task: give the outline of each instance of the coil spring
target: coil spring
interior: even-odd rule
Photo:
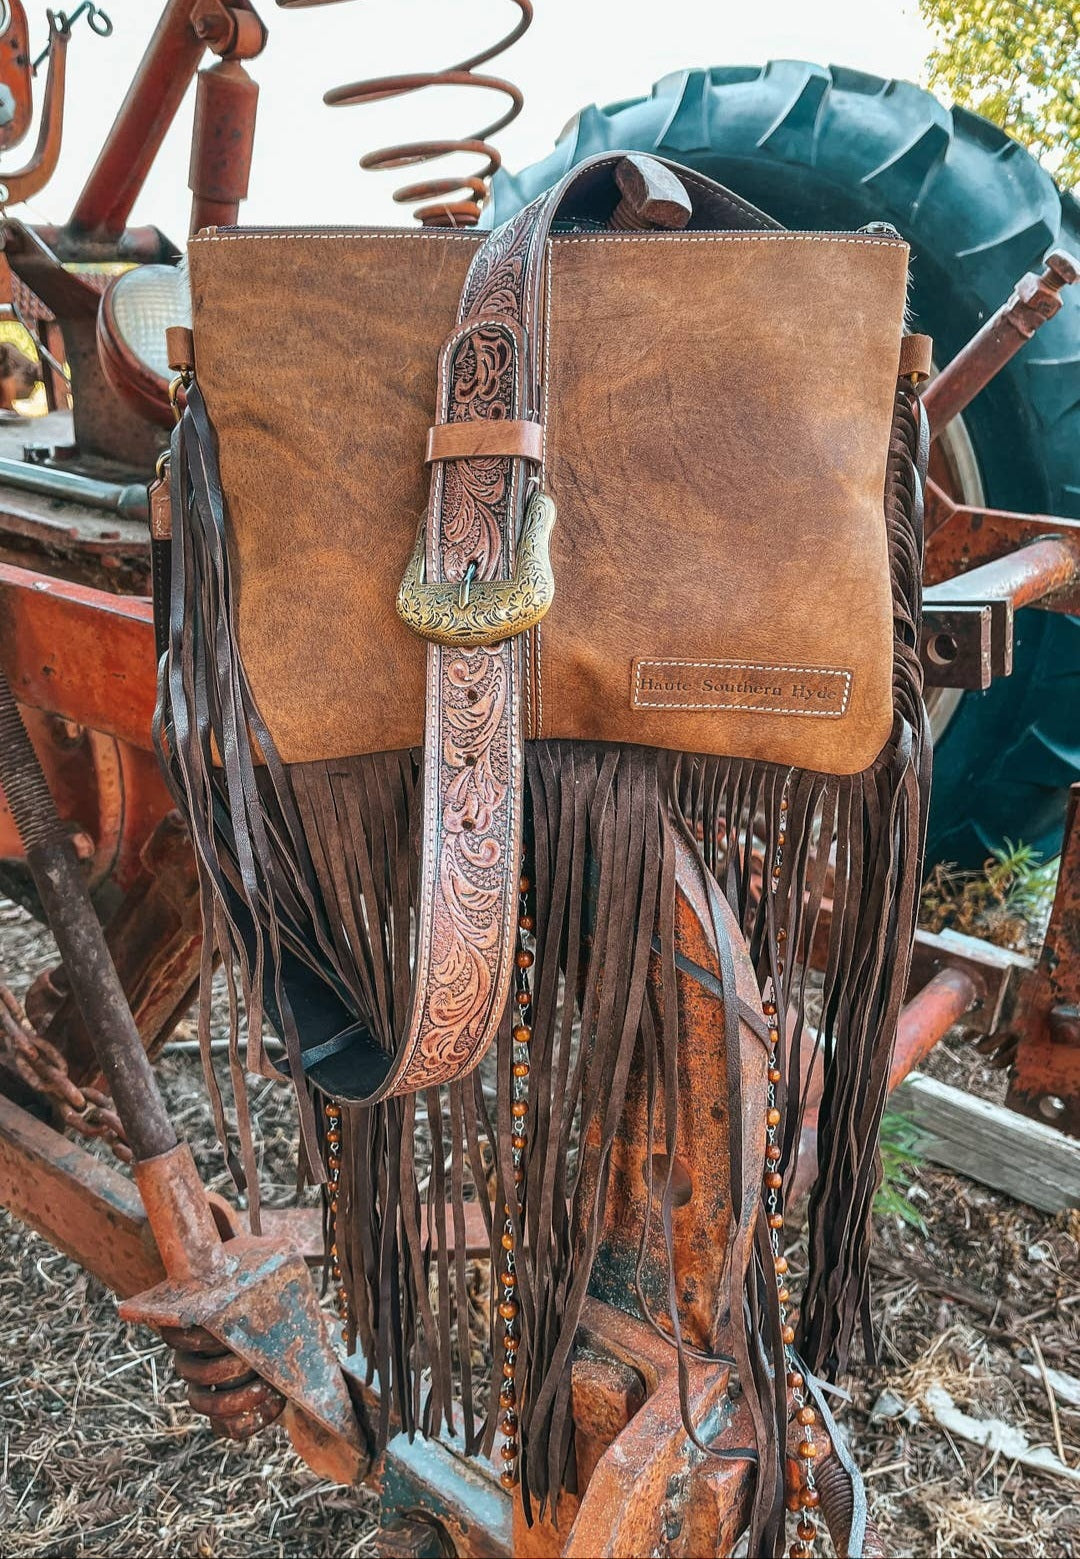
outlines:
[[[329,90],[323,100],[332,107],[375,103],[436,86],[480,87],[503,94],[511,101],[505,112],[490,124],[464,139],[418,140],[378,149],[360,158],[360,167],[373,171],[410,167],[433,161],[458,152],[475,154],[486,159],[481,167],[467,176],[422,179],[399,188],[392,197],[399,203],[421,202],[412,215],[425,225],[440,227],[471,227],[477,223],[488,188],[488,182],[501,164],[501,156],[489,139],[512,123],[521,111],[525,98],[514,84],[498,76],[477,72],[477,68],[506,51],[527,31],[533,20],[533,0],[511,0],[521,14],[513,28],[495,44],[445,69],[383,76],[351,83]]]
[[[161,1326],[159,1330],[164,1341],[173,1349],[175,1369],[187,1384],[189,1403],[193,1409],[206,1415],[217,1432],[235,1440],[246,1440],[280,1416],[285,1406],[285,1398],[200,1326],[175,1327]]]

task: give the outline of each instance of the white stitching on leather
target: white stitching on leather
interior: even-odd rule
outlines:
[[[307,230],[300,229],[268,232],[242,231],[231,233],[196,235],[188,240],[188,245],[240,241],[352,240],[361,239],[396,240],[429,239],[434,238],[444,242],[451,241],[476,242],[477,234],[473,231],[466,233],[453,233],[424,229],[393,231],[350,229],[341,231]],[[484,239],[491,234],[484,232]]]
[[[654,242],[819,242],[905,249],[905,240],[854,234],[813,233],[777,230],[746,232],[699,231],[688,233],[653,230],[640,233],[553,234],[547,239],[550,245],[571,245],[583,243]],[[290,232],[268,233],[242,232],[191,238],[188,245],[244,241],[349,240],[428,240],[477,242],[473,234],[451,234],[418,230],[414,231],[388,232],[357,230],[337,232]]]
[[[779,231],[759,232],[720,232],[708,231],[681,233],[654,230],[640,233],[601,233],[554,235],[548,241],[553,245],[589,243],[649,242],[672,243],[712,242],[719,243],[785,242],[849,244],[904,249],[908,247],[904,240],[857,235]]]
[[[841,718],[847,711],[851,696],[852,672],[840,668],[782,665],[716,660],[639,659],[636,666],[633,707],[652,709],[704,711],[710,710],[790,715],[814,718]],[[645,700],[641,696],[642,671],[645,666],[678,667],[693,669],[722,669],[726,670],[815,674],[843,678],[844,692],[839,710],[811,710],[804,707],[790,708],[763,707],[759,705],[714,702],[690,703]]]

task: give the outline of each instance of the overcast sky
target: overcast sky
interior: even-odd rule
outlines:
[[[271,35],[266,50],[249,68],[262,87],[251,187],[240,221],[284,224],[401,222],[408,212],[390,202],[389,192],[404,176],[366,173],[358,168],[359,155],[375,146],[418,136],[457,136],[475,131],[493,98],[487,93],[446,89],[366,108],[327,108],[321,101],[326,88],[365,76],[446,66],[507,31],[518,11],[505,0],[352,0],[315,9],[280,11],[271,0],[256,0]],[[542,157],[577,108],[639,94],[665,73],[690,66],[761,63],[771,58],[796,58],[918,80],[930,43],[915,0],[775,0],[751,5],[714,0],[535,0],[536,19],[530,32],[492,67],[526,91],[525,112],[498,140],[510,169]],[[81,19],[70,42],[66,138],[56,178],[28,207],[33,220],[65,219],[143,53],[161,7],[157,0],[103,0],[115,27],[111,39],[95,38]],[[185,236],[190,206],[187,179],[192,100],[189,94],[132,217],[134,222],[153,222],[178,241]],[[46,42],[45,0],[26,0],[35,54]],[[26,157],[33,135],[4,161],[11,168]]]

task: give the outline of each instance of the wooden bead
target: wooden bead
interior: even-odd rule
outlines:
[[[534,920],[531,915],[525,914],[519,917],[518,923],[521,929],[530,932],[534,929]]]
[[[523,1134],[518,1133],[512,1136],[511,1141],[513,1149],[519,1151],[523,1151],[527,1145],[527,1137]]]
[[[800,1500],[800,1504],[803,1509],[812,1509],[816,1508],[820,1505],[821,1499],[820,1492],[815,1488],[805,1488],[801,1491]]]
[[[805,1542],[811,1542],[817,1537],[817,1527],[814,1523],[803,1518],[798,1523],[796,1527],[796,1531],[799,1538]]]
[[[518,968],[523,969],[527,969],[531,968],[534,962],[534,955],[527,949],[522,948],[518,950],[515,961]]]
[[[528,990],[518,991],[516,996],[517,1004],[521,1007],[527,1007],[530,1003],[531,999],[531,995]]]
[[[783,846],[786,841],[786,834],[782,831],[780,831],[777,836],[777,846]]]
[[[516,1366],[513,1360],[507,1360],[503,1362],[502,1371],[504,1378],[511,1381],[514,1379]]]
[[[783,1214],[778,1213],[768,1215],[768,1226],[770,1229],[779,1230],[783,1228],[784,1224],[784,1219]]]
[[[803,1440],[798,1447],[798,1453],[799,1457],[805,1460],[812,1460],[818,1456],[818,1448],[814,1442],[810,1440]]]
[[[771,1127],[778,1125],[781,1119],[781,1112],[774,1107],[768,1110],[766,1118],[767,1124]]]
[[[786,1347],[794,1343],[795,1339],[795,1335],[794,1328],[789,1325],[785,1325],[782,1329],[782,1340]]]
[[[516,1395],[512,1383],[506,1382],[500,1390],[499,1399],[499,1405],[505,1410],[509,1410],[514,1407],[516,1400]]]
[[[500,1482],[503,1487],[509,1491],[515,1489],[518,1484],[518,1477],[516,1471],[511,1466],[503,1469],[500,1475]]]
[[[773,1170],[766,1173],[764,1179],[764,1183],[767,1188],[779,1190],[783,1184],[783,1180],[782,1175],[778,1172]]]
[[[510,1439],[505,1441],[501,1448],[501,1455],[504,1461],[512,1461],[516,1460],[519,1452],[519,1447],[518,1442],[514,1439]]]
[[[782,1151],[778,1145],[774,1144],[769,1144],[766,1149],[766,1159],[772,1163],[779,1161]]]
[[[789,1389],[794,1390],[801,1389],[805,1383],[803,1375],[797,1371],[792,1371],[787,1374],[786,1383]]]
[[[501,1318],[505,1320],[512,1320],[516,1319],[518,1312],[518,1304],[513,1300],[503,1300],[498,1307],[498,1312]]]
[[[788,1272],[788,1263],[786,1257],[781,1255],[776,1258],[774,1262],[775,1271],[780,1274]]]
[[[524,1183],[525,1177],[523,1169],[519,1168],[515,1168],[513,1175],[513,1181],[516,1186],[520,1186]]]
[[[523,1101],[515,1101],[511,1107],[511,1113],[513,1118],[518,1119],[522,1119],[528,1114],[528,1105]]]
[[[330,1129],[326,1132],[326,1141],[332,1148],[341,1143],[341,1135],[340,1130],[335,1127]]]
[[[519,890],[521,894],[527,894],[531,887],[531,881],[526,875],[522,874],[519,879]]]
[[[503,1346],[505,1353],[509,1356],[513,1356],[517,1352],[520,1345],[520,1339],[513,1334],[508,1332],[503,1339]]]
[[[815,1410],[809,1406],[804,1406],[797,1411],[796,1420],[800,1425],[805,1426],[813,1425],[816,1421],[817,1416]]]
[[[516,1274],[509,1271],[502,1273],[501,1281],[504,1286],[509,1289],[513,1289],[516,1285]]]
[[[787,1287],[783,1286],[778,1288],[777,1293],[777,1299],[780,1304],[786,1304],[790,1298],[790,1292]]]
[[[504,1415],[500,1421],[500,1429],[503,1434],[512,1437],[516,1434],[518,1427],[518,1420],[516,1412],[509,1410]]]
[[[532,1035],[532,1031],[530,1026],[522,1023],[514,1026],[512,1036],[515,1043],[525,1045],[530,1042]]]
[[[519,1062],[514,1064],[512,1071],[512,1075],[516,1078],[523,1079],[529,1076],[530,1070],[530,1065],[526,1062]]]
[[[762,1010],[766,1017],[770,1017],[775,1015],[777,1011],[776,1004],[770,1001],[763,1004]]]
[[[794,1543],[789,1549],[789,1559],[813,1559],[812,1550],[802,1543]]]
[[[779,1083],[782,1079],[782,1074],[779,1068],[773,1067],[769,1069],[768,1076],[769,1081],[775,1084]]]

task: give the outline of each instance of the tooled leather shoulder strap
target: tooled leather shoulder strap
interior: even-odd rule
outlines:
[[[427,515],[399,600],[399,612],[428,641],[421,873],[412,1007],[404,1040],[375,1099],[456,1079],[478,1063],[493,1039],[506,1010],[514,966],[518,881],[522,858],[523,756],[523,669],[531,629],[551,599],[545,547],[555,508],[541,492],[545,456],[541,390],[544,278],[550,230],[556,218],[605,222],[620,199],[612,173],[625,154],[617,151],[580,164],[558,185],[492,234],[475,256],[464,286],[457,326],[440,352],[436,417],[427,445],[432,477]],[[716,184],[670,163],[692,198],[691,228],[773,228],[778,225]]]

